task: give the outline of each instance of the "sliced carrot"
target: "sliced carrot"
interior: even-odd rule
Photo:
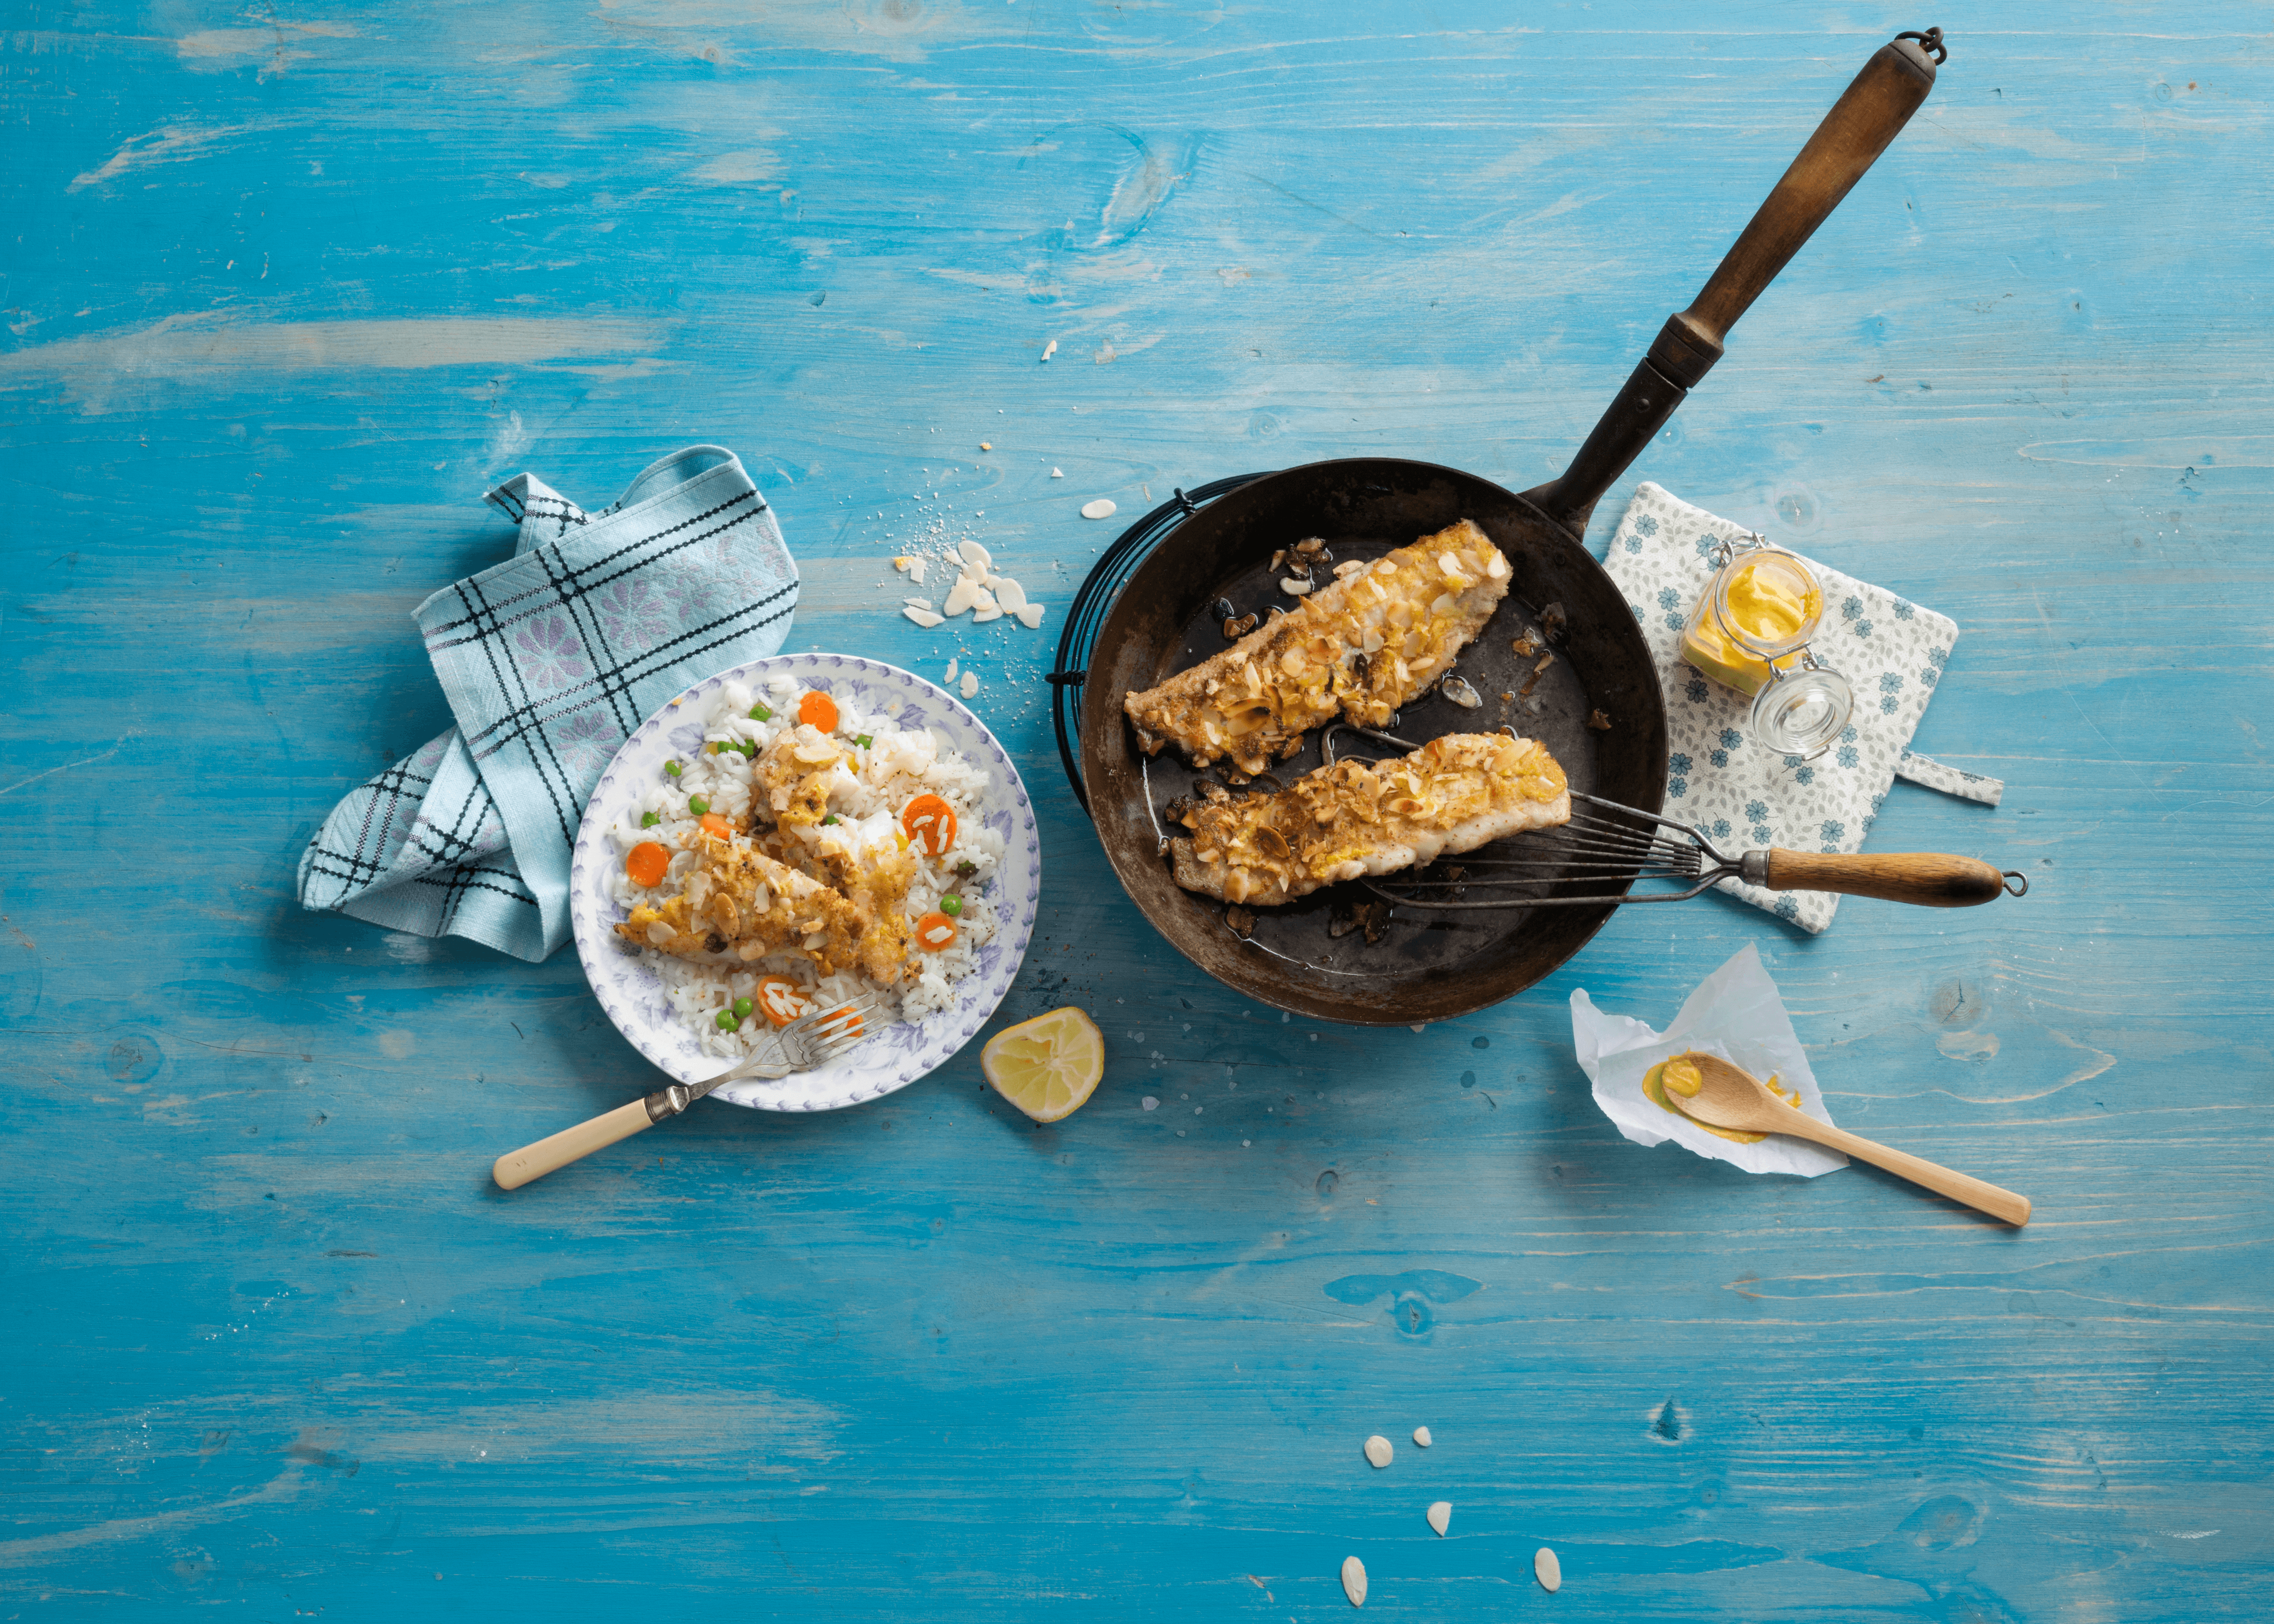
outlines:
[[[769,975],[761,978],[757,984],[757,1005],[772,1025],[777,1027],[785,1026],[807,1013],[811,1006],[797,983],[787,976]]]
[[[825,733],[833,733],[839,724],[839,710],[830,695],[818,690],[809,690],[801,699],[797,714],[800,723],[812,726]]]
[[[953,847],[956,840],[958,826],[954,809],[940,796],[926,793],[914,799],[903,813],[903,827],[911,841],[921,845],[928,854],[937,858]]]
[[[953,945],[957,938],[957,928],[953,920],[943,913],[932,912],[922,916],[916,925],[916,936],[919,945],[926,951],[938,951]]]
[[[651,888],[663,883],[672,855],[665,846],[653,842],[644,842],[633,848],[625,860],[626,874],[636,884]]]
[[[714,813],[706,813],[698,819],[700,825],[708,833],[723,838],[732,836],[734,830],[732,823],[724,816]]]

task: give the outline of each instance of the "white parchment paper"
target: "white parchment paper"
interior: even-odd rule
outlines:
[[[1642,1091],[1643,1079],[1653,1066],[1675,1055],[1693,1051],[1720,1056],[1766,1081],[1773,1076],[1787,1089],[1798,1088],[1803,1110],[1826,1123],[1832,1122],[1813,1073],[1773,983],[1750,943],[1698,986],[1663,1034],[1640,1021],[1599,1011],[1583,989],[1570,997],[1576,1057],[1592,1081],[1593,1100],[1628,1140],[1649,1147],[1671,1139],[1700,1155],[1725,1162],[1748,1171],[1813,1177],[1848,1166],[1847,1156],[1797,1139],[1773,1134],[1752,1145],[1721,1139],[1689,1118],[1659,1105]]]

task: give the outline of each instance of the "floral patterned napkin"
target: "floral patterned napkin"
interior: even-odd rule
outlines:
[[[797,598],[797,574],[770,508],[733,453],[704,445],[676,452],[645,469],[612,506],[591,515],[526,473],[487,494],[521,529],[512,559],[433,594],[413,612],[458,726],[351,792],[332,813],[304,853],[297,876],[301,902],[420,936],[463,935],[528,960],[542,959],[568,939],[570,849],[585,801],[621,741],[666,700],[719,669],[774,653],[786,639]]]
[[[1827,613],[1812,647],[1820,661],[1841,672],[1855,690],[1855,714],[1833,750],[1811,763],[1761,750],[1746,738],[1751,700],[1705,678],[1679,658],[1678,645],[1690,613],[1712,580],[1719,543],[1745,539],[1754,532],[1678,500],[1647,481],[1639,485],[1612,539],[1605,564],[1639,620],[1656,659],[1667,696],[1671,754],[1667,816],[1694,824],[1719,844],[1837,853],[1859,852],[1895,776],[1995,807],[2002,795],[2002,782],[1946,766],[1907,748],[1947,665],[1959,631],[1950,619],[1808,559],[1824,590]],[[1814,934],[1827,929],[1841,898],[1826,892],[1772,892],[1730,878],[1719,887]]]

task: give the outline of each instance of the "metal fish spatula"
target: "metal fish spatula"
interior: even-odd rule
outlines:
[[[808,1013],[778,1030],[760,1035],[758,1055],[710,1079],[692,1085],[677,1083],[501,1157],[493,1163],[493,1175],[498,1186],[510,1191],[685,1110],[723,1084],[754,1077],[773,1079],[816,1068],[862,1041],[876,1008],[872,1000],[865,996]]]
[[[1936,907],[1969,906],[2028,892],[2027,877],[1971,858],[1945,853],[1822,853],[1770,847],[1729,855],[1692,825],[1575,791],[1570,818],[1565,825],[1519,834],[1405,873],[1365,882],[1377,895],[1404,906],[1444,911],[1567,906],[1582,906],[1686,900],[1728,877],[1773,891],[1817,890]],[[1416,748],[1389,734],[1345,728],[1407,750]],[[1630,889],[1645,881],[1671,882],[1668,889]]]

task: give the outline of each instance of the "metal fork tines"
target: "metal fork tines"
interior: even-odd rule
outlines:
[[[863,995],[809,1011],[789,1024],[759,1035],[759,1052],[710,1079],[696,1084],[673,1084],[645,1097],[651,1121],[659,1121],[680,1113],[724,1084],[753,1077],[774,1079],[800,1071],[814,1070],[862,1041],[877,1011],[874,996]]]

